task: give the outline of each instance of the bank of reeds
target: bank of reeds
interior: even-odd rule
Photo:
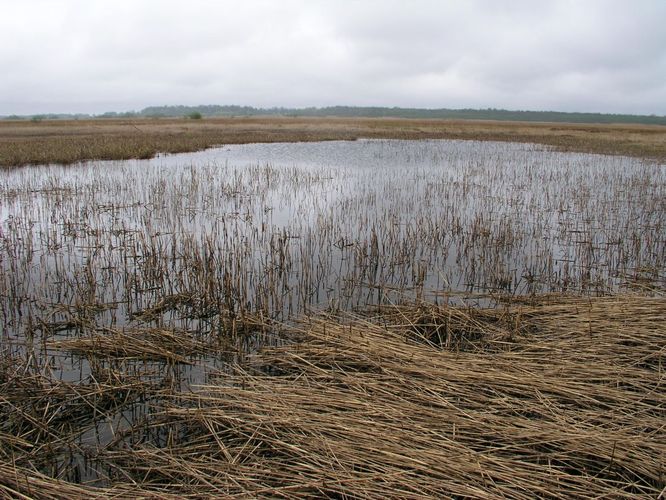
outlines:
[[[239,496],[365,498],[471,497],[476,498],[640,498],[660,496],[666,485],[666,393],[664,389],[664,357],[666,353],[666,300],[662,297],[628,296],[581,298],[552,296],[519,300],[491,309],[425,304],[384,308],[359,316],[309,318],[290,328],[290,344],[262,351],[227,375],[219,374],[193,391],[163,393],[146,419],[119,431],[105,444],[87,453],[107,478],[105,488],[66,483],[35,470],[18,445],[9,448],[11,429],[1,434],[4,464],[0,469],[0,492],[9,497],[49,498],[112,495],[120,497],[200,497]],[[10,382],[3,378],[3,396]],[[165,440],[148,439],[159,433]]]
[[[360,138],[409,139],[452,139],[523,142],[551,145],[561,150],[570,151],[625,155],[662,161],[666,158],[666,127],[642,125],[617,125],[530,123],[459,120],[371,119],[260,117],[256,118],[210,118],[198,121],[175,119],[91,120],[27,122],[0,120],[0,167],[11,167],[29,164],[68,163],[87,160],[149,158],[158,153],[174,153],[196,151],[224,144],[337,140],[352,140]]]

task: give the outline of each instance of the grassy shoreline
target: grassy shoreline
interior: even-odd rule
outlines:
[[[31,164],[61,163],[66,164],[87,160],[117,160],[152,157],[158,153],[192,152],[223,144],[340,140],[352,140],[362,138],[408,139],[451,139],[534,143],[552,146],[560,150],[629,156],[662,162],[666,161],[666,127],[643,125],[612,125],[435,120],[399,119],[372,119],[263,117],[246,118],[213,118],[201,120],[188,120],[180,118],[156,119],[44,121],[40,122],[0,121],[0,167],[14,167]]]

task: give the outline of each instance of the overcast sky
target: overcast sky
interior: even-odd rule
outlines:
[[[495,108],[653,114],[666,115],[666,0],[218,0],[0,0],[0,115],[51,112],[88,112],[137,110],[150,105],[177,104],[237,104],[261,107],[286,106],[364,105],[440,108]]]

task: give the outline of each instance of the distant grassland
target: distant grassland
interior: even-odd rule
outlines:
[[[173,153],[195,151],[219,145],[260,142],[282,142],[336,140],[352,140],[361,138],[412,139],[449,139],[526,142],[553,146],[561,150],[630,156],[666,162],[666,127],[657,125],[629,125],[541,123],[453,120],[434,120],[370,118],[268,117],[249,117],[245,118],[209,118],[201,120],[190,120],[182,118],[160,118],[112,119],[28,122],[24,121],[0,121],[0,167],[12,167],[30,164],[69,163],[85,160],[148,158],[158,153]]]

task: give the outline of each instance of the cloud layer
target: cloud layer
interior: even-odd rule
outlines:
[[[0,68],[0,115],[13,113],[122,111],[163,104],[235,104],[259,106],[288,106],[365,105],[444,108],[461,107],[635,113],[666,115],[666,3],[662,0],[552,0],[544,3],[525,0],[383,0],[247,0],[243,1],[89,0],[0,0]]]

